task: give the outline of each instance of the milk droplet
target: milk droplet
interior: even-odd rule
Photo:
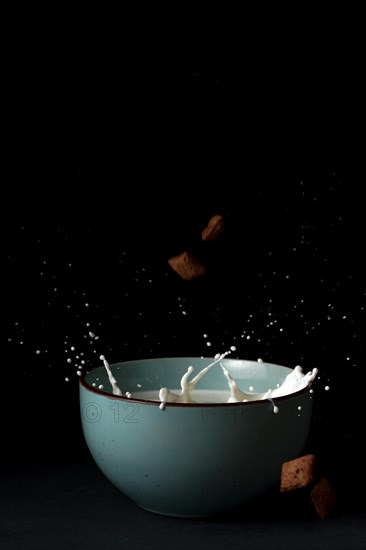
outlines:
[[[267,399],[271,402],[273,409],[273,413],[276,414],[279,412],[279,409],[275,404],[272,398],[268,397],[265,398]]]

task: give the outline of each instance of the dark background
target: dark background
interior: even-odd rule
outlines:
[[[83,371],[99,366],[102,352],[111,363],[135,358],[182,355],[213,355],[236,345],[234,356],[320,370],[315,392],[314,419],[307,449],[314,451],[341,498],[343,509],[353,509],[364,485],[361,444],[364,434],[365,307],[364,90],[362,79],[362,42],[357,13],[293,14],[276,26],[272,19],[234,11],[217,3],[206,9],[159,13],[100,17],[98,13],[49,15],[47,26],[33,14],[32,26],[24,12],[21,19],[9,18],[8,67],[5,89],[2,204],[4,266],[3,273],[3,336],[2,387],[5,394],[1,461],[8,464],[49,464],[91,461],[79,425],[77,366],[84,360]],[[168,258],[188,249],[205,263],[208,273],[192,281],[184,281],[168,266]],[[225,232],[215,243],[202,242],[201,232],[213,214],[223,215]]]

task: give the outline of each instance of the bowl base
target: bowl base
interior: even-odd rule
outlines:
[[[215,513],[201,514],[194,514],[174,513],[166,512],[159,510],[157,510],[143,506],[139,504],[138,503],[139,508],[140,508],[148,512],[164,516],[180,518],[184,519],[196,519],[212,517]]]

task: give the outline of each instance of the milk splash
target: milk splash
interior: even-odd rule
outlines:
[[[167,402],[190,403],[197,403],[192,397],[193,391],[197,383],[210,368],[219,363],[227,380],[230,391],[230,394],[226,402],[231,403],[264,400],[268,400],[272,403],[274,413],[279,413],[279,408],[273,403],[273,398],[294,393],[304,388],[314,381],[318,373],[317,367],[305,374],[300,366],[296,366],[294,370],[288,374],[283,383],[278,387],[274,389],[269,388],[266,392],[259,393],[255,392],[247,393],[240,389],[228,370],[220,361],[230,352],[225,353],[215,357],[215,361],[203,369],[189,382],[188,379],[194,369],[191,365],[181,379],[181,394],[176,394],[165,387],[160,389],[159,396],[161,403],[161,409],[164,409]]]
[[[189,366],[187,372],[183,376],[180,383],[181,387],[181,393],[179,394],[172,392],[166,387],[161,388],[159,392],[159,398],[162,403],[170,402],[185,403],[197,403],[192,399],[192,394],[198,381],[206,374],[208,370],[221,361],[229,352],[226,352],[222,354],[215,356],[215,361],[210,364],[206,367],[201,370],[191,381],[188,381],[189,376],[194,370],[193,366]]]
[[[200,371],[193,379],[189,381],[190,376],[194,370],[194,366],[189,366],[187,370],[182,377],[180,383],[181,389],[180,393],[176,393],[163,386],[159,391],[160,410],[164,410],[166,403],[171,402],[173,403],[192,404],[197,404],[192,395],[196,385],[207,372],[215,365],[220,364],[229,386],[230,394],[226,401],[228,403],[233,403],[264,400],[269,400],[272,404],[274,413],[279,413],[279,408],[273,403],[273,398],[288,395],[296,392],[310,385],[315,379],[319,370],[315,368],[305,374],[301,366],[296,366],[286,377],[283,383],[274,389],[270,388],[264,392],[255,392],[253,387],[250,388],[250,393],[242,391],[237,384],[226,367],[221,362],[231,351],[226,352],[215,356],[214,361]],[[103,354],[99,357],[103,361],[112,389],[113,395],[123,396],[123,393],[117,383],[111,371],[110,366]],[[125,397],[131,398],[131,392],[126,392]]]
[[[104,355],[101,355],[100,358],[103,362],[108,375],[109,380],[112,386],[112,393],[115,395],[123,396],[123,394],[121,390],[117,384],[117,382],[112,373],[109,364],[105,358]]]
[[[260,393],[250,392],[252,393],[246,393],[239,389],[235,381],[231,376],[227,368],[221,364],[225,376],[226,376],[230,390],[230,396],[227,402],[243,402],[257,400],[269,399],[294,393],[304,388],[314,381],[318,373],[317,367],[305,374],[303,374],[302,366],[296,366],[294,370],[289,373],[282,384],[278,387],[274,389],[269,388],[266,392]]]

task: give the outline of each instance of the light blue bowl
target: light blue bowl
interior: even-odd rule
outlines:
[[[133,393],[131,398],[113,395],[106,370],[103,365],[86,374],[80,381],[80,399],[81,421],[86,443],[98,467],[112,483],[139,506],[147,510],[164,515],[186,517],[201,517],[210,516],[247,502],[279,484],[282,463],[300,455],[306,442],[311,422],[312,406],[310,386],[288,396],[253,402],[194,404],[167,403],[163,411],[159,406],[161,402],[136,398],[135,391],[157,391],[162,387],[179,389],[181,377],[190,365],[194,366],[194,375],[213,362],[212,358],[176,357],[128,361],[111,365],[111,370],[121,390]],[[245,392],[252,384],[259,393],[280,384],[293,369],[274,364],[224,358],[222,362]],[[207,372],[196,386],[197,390],[228,390],[227,381],[220,366],[216,365]],[[274,404],[280,411],[274,414]],[[104,386],[103,390],[97,389],[100,384]]]

